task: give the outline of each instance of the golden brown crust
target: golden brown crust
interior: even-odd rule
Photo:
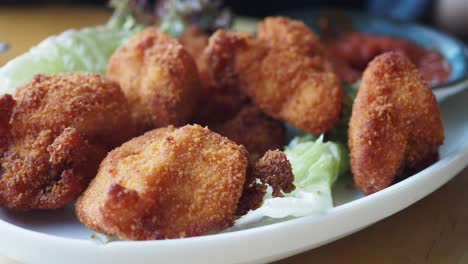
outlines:
[[[198,69],[202,89],[208,89],[209,86],[211,86],[211,81],[207,71],[207,66],[203,57],[203,51],[208,44],[209,35],[202,31],[202,29],[196,25],[192,25],[186,30],[182,34],[179,38],[180,43],[182,44],[185,49],[194,59]]]
[[[353,107],[349,131],[349,142],[351,158],[351,167],[356,185],[366,194],[375,192],[388,186],[405,170],[419,170],[434,162],[438,156],[438,150],[444,139],[444,130],[438,105],[432,92],[414,65],[402,54],[395,52],[389,52],[376,57],[368,66],[364,73],[362,81]]]
[[[185,50],[194,58],[197,63],[197,67],[205,63],[200,60],[203,52],[204,48],[208,45],[209,35],[202,31],[202,29],[196,25],[192,25],[186,30],[185,30],[179,38],[180,43],[184,46]]]
[[[235,70],[232,66],[233,54],[233,49],[229,47],[233,41],[233,39],[221,38],[210,39],[210,46],[205,48],[202,54],[202,60],[207,67],[204,73],[203,90],[203,95],[201,101],[200,108],[196,116],[195,122],[208,125],[215,123],[220,123],[232,118],[249,102],[248,98],[241,90],[238,83]],[[220,30],[220,34],[225,32]]]
[[[318,63],[315,65],[319,71],[333,72],[333,68],[330,62],[326,50],[319,37],[306,25],[301,21],[291,19],[279,16],[280,17],[268,17],[258,24],[258,39],[267,45],[274,49],[279,49],[286,50],[312,58]]]
[[[284,197],[283,192],[288,193],[292,192],[295,188],[294,183],[293,185],[294,177],[291,165],[284,152],[277,150],[268,150],[264,155],[255,165],[253,172],[253,177],[260,179],[262,183],[267,184],[272,187],[272,197]]]
[[[235,118],[238,113],[242,110],[244,106],[248,105],[249,101],[246,95],[237,88],[217,86],[218,87],[213,87],[205,91],[199,109],[195,116],[194,121],[196,123],[210,126],[224,122],[226,122],[231,119]]]
[[[267,185],[257,181],[252,172],[252,167],[249,167],[248,174],[245,182],[243,188],[242,194],[239,201],[236,212],[236,216],[241,216],[247,214],[250,210],[254,210],[260,207],[263,203],[265,195],[267,191]]]
[[[271,19],[260,25],[259,39],[246,34],[232,33],[217,31],[211,36],[208,47],[204,51],[207,64],[215,82],[221,85],[232,87],[239,87],[262,111],[273,117],[290,123],[296,127],[308,132],[318,134],[324,132],[335,124],[338,119],[341,106],[342,91],[339,80],[333,71],[331,65],[323,55],[321,51],[313,52],[309,49],[305,50],[305,43],[312,44],[316,43],[316,36],[306,27],[300,27],[305,31],[297,32],[296,28],[297,21],[281,18],[278,27],[273,26],[275,19]],[[294,41],[301,33],[304,37],[305,42],[281,43],[280,34],[287,32],[291,23],[293,37],[283,36],[287,40]],[[290,24],[283,24],[288,20]],[[268,30],[277,30],[272,33]]]
[[[5,100],[8,95],[1,100],[2,121],[8,120],[7,129],[0,134],[1,142],[5,143],[1,157],[2,174],[0,181],[0,205],[7,208],[17,210],[61,208],[72,202],[86,187],[95,174],[100,161],[108,150],[134,135],[135,130],[132,125],[126,100],[117,83],[111,81],[97,74],[65,74],[61,75],[37,75],[31,82],[20,88],[15,96],[15,101]],[[10,112],[8,119],[3,119],[6,112]]]
[[[209,73],[215,84],[215,86],[228,87],[239,87],[239,74],[236,63],[237,51],[247,49],[257,41],[249,34],[245,33],[230,33],[223,30],[218,30],[210,36],[209,42],[203,53],[203,57],[209,68]],[[259,53],[258,59],[262,58],[267,51],[265,47],[260,54],[260,49],[255,52]]]
[[[76,204],[76,211],[79,219],[89,227],[107,234],[117,235],[121,238],[135,240],[162,239],[195,236],[204,234],[211,231],[219,231],[233,224],[234,216],[245,179],[248,164],[247,153],[244,147],[237,145],[228,139],[197,125],[187,125],[178,129],[172,127],[157,129],[135,138],[109,153],[101,165],[97,176],[88,189]]]
[[[268,150],[255,164],[249,173],[245,183],[242,195],[240,199],[236,214],[239,216],[246,214],[248,211],[256,209],[262,205],[267,188],[267,186],[272,186],[272,197],[284,197],[284,193],[290,193],[295,189],[295,185],[293,184],[294,178],[291,165],[284,152],[277,150]]]
[[[15,104],[15,102],[13,98],[10,94],[6,94],[1,97],[0,98],[0,153],[4,152],[8,145],[9,122],[10,120],[11,114]]]
[[[210,128],[214,131],[245,147],[248,151],[250,161],[254,163],[268,150],[273,150],[282,148],[285,142],[285,128],[282,122],[276,120],[271,118],[252,105],[246,105],[231,119],[221,123],[213,124]]]
[[[170,125],[180,126],[188,122],[197,106],[200,92],[200,85],[197,68],[193,59],[177,40],[153,27],[149,27],[136,35],[126,44],[118,49],[110,58],[107,74],[110,78],[120,83],[132,109],[132,115],[141,131],[145,131],[155,128]]]
[[[197,64],[202,88],[199,108],[194,119],[195,123],[209,125],[222,122],[234,117],[249,100],[241,91],[237,85],[232,86],[228,84],[216,82],[208,67],[204,51],[208,45],[209,35],[205,33],[198,27],[194,25],[185,31],[181,36],[179,40],[184,47],[194,58]]]

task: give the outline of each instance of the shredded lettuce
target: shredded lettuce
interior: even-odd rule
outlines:
[[[31,80],[33,76],[39,73],[89,72],[104,73],[106,70],[108,60],[114,51],[123,44],[136,33],[138,29],[128,30],[106,26],[97,26],[99,27],[86,28],[79,30],[68,30],[58,35],[52,36],[44,40],[32,48],[27,52],[13,59],[0,69],[0,80],[1,86],[0,94],[7,93],[14,93],[17,87],[25,84]]]
[[[317,137],[310,135],[303,135],[293,139],[285,149],[285,153],[292,166],[294,177],[295,190],[284,197],[278,198],[272,197],[270,188],[268,191],[263,204],[260,208],[249,212],[237,220],[235,224],[235,228],[243,228],[256,226],[290,218],[321,213],[332,207],[333,203],[331,188],[338,176],[344,173],[348,170],[348,156],[347,151],[344,145],[340,143],[329,142],[323,142],[323,136]]]

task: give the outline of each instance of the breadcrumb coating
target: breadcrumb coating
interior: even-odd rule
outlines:
[[[180,126],[186,124],[192,117],[197,106],[201,90],[197,67],[192,57],[177,40],[172,38],[165,33],[153,27],[149,27],[136,35],[126,44],[116,50],[110,59],[107,74],[111,79],[117,81],[121,86],[129,102],[132,112],[132,116],[138,126],[140,133],[151,129],[171,125]]]
[[[237,215],[241,216],[247,213],[248,211],[257,209],[262,205],[268,186],[272,187],[272,197],[284,197],[284,193],[290,193],[295,189],[294,178],[291,165],[284,152],[277,150],[269,150],[264,154],[262,158],[258,160],[250,171],[244,185],[244,189],[237,209]]]
[[[317,61],[316,67],[322,71],[332,72],[333,68],[328,56],[325,46],[321,42],[320,38],[306,25],[301,21],[283,17],[268,17],[258,24],[258,39],[268,45],[272,48],[286,50],[312,58]]]
[[[209,35],[204,33],[198,26],[194,25],[183,32],[179,39],[184,48],[193,56],[197,65],[202,89],[201,93],[200,104],[194,119],[194,123],[202,124],[210,126],[215,123],[220,123],[228,120],[232,118],[241,110],[244,105],[248,103],[248,98],[240,89],[237,85],[233,86],[218,83],[214,81],[214,76],[211,75],[205,56],[204,50],[208,45]]]
[[[277,150],[272,151],[267,151],[265,154],[255,165],[253,172],[254,177],[260,179],[262,183],[267,184],[272,187],[273,192],[272,193],[272,197],[282,197],[284,196],[282,192],[287,193],[292,192],[295,188],[294,183],[293,185],[294,177],[291,165],[284,152]]]
[[[134,135],[135,131],[132,124],[126,99],[118,84],[109,80],[98,74],[71,74],[36,75],[32,81],[19,89],[13,99],[9,94],[0,98],[0,121],[2,125],[0,131],[1,154],[0,199],[0,206],[14,210],[51,209],[64,207],[80,195],[87,186],[90,180],[96,175],[98,164],[108,151]]]
[[[201,83],[202,89],[207,89],[211,84],[210,75],[208,77],[207,66],[203,57],[203,51],[208,44],[209,35],[204,32],[201,28],[196,25],[193,25],[183,32],[179,38],[180,42],[187,52],[193,57],[198,69],[200,79]]]
[[[388,52],[376,57],[368,66],[365,71],[354,103],[350,122],[348,143],[350,148],[351,168],[356,186],[367,194],[378,191],[388,186],[405,171],[418,171],[430,165],[438,159],[438,150],[444,139],[444,131],[439,108],[434,95],[415,66],[409,59],[399,52]]]
[[[171,127],[156,129],[131,140],[109,153],[100,166],[98,174],[88,189],[79,199],[76,205],[76,210],[79,220],[91,228],[103,233],[118,236],[122,239],[141,240],[178,238],[202,235],[212,231],[220,231],[232,225],[246,176],[248,164],[247,152],[245,148],[205,128],[195,125],[187,125],[178,129]]]
[[[252,105],[246,105],[231,119],[221,123],[215,124],[209,127],[214,131],[245,147],[248,151],[250,161],[254,163],[268,150],[273,150],[282,148],[285,143],[285,128],[282,122],[276,120],[266,115],[254,106]]]
[[[339,79],[333,71],[331,65],[321,51],[310,48],[306,49],[306,44],[321,47],[312,31],[306,27],[298,27],[296,21],[284,18],[271,18],[259,26],[259,37],[255,38],[247,34],[241,33],[229,33],[219,30],[210,37],[209,44],[204,53],[210,73],[214,81],[221,86],[238,87],[248,96],[257,107],[272,117],[289,123],[298,128],[311,133],[318,134],[323,133],[335,124],[338,119],[341,108],[342,91]],[[294,42],[301,33],[305,40]]]

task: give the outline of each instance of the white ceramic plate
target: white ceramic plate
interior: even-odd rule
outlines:
[[[159,241],[98,243],[90,238],[93,232],[87,229],[76,220],[72,208],[57,211],[14,214],[0,209],[0,254],[28,263],[97,263],[101,264],[146,263],[253,263],[272,261],[302,252],[319,246],[355,232],[403,209],[437,189],[463,169],[468,163],[468,90],[441,103],[442,112],[447,139],[441,149],[441,160],[417,174],[382,191],[365,197],[353,187],[351,179],[346,177],[339,180],[334,189],[335,207],[324,214],[299,218],[271,225],[233,232],[192,238]]]

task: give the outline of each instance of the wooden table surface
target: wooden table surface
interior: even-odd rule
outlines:
[[[406,209],[363,230],[352,235],[316,249],[277,262],[278,264],[317,263],[468,263],[468,167],[463,172],[443,187],[429,196]],[[52,6],[36,7],[22,7],[0,6],[0,42],[5,41],[9,42],[12,47],[9,51],[0,55],[0,65],[24,51],[49,35],[59,33],[67,29],[94,25],[105,22],[110,14],[110,10],[96,7],[73,6],[63,7]],[[18,263],[0,256],[0,263]]]

